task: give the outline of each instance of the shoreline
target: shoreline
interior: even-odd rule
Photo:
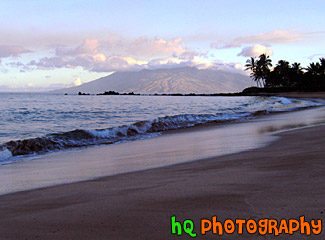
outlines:
[[[1,205],[0,234],[6,239],[110,239],[143,239],[147,237],[155,239],[169,239],[173,237],[170,233],[170,216],[176,215],[178,220],[191,219],[198,225],[200,218],[209,218],[213,215],[217,215],[219,219],[234,218],[297,218],[303,214],[308,219],[324,219],[325,195],[324,152],[325,126],[312,126],[307,128],[283,132],[276,135],[281,137],[265,147],[232,154],[164,167],[110,176],[92,180],[15,193],[0,196]],[[240,236],[236,235],[227,235],[225,239],[238,239],[238,237],[248,237],[256,239],[267,239],[272,236],[244,235]],[[301,235],[295,234],[291,236],[283,235],[286,239],[295,239]],[[203,239],[215,239],[216,236],[207,234]],[[322,239],[322,234],[311,238],[312,239]],[[24,226],[18,232],[16,226]]]
[[[203,129],[209,127],[215,127],[227,124],[240,123],[250,121],[258,117],[265,117],[271,115],[287,113],[320,107],[325,106],[325,93],[317,98],[311,98],[302,96],[298,93],[293,94],[295,95],[285,96],[279,95],[274,97],[285,98],[302,99],[313,102],[320,105],[315,105],[293,108],[286,110],[273,111],[263,110],[249,113],[249,115],[231,119],[225,119],[211,120],[207,122],[197,123],[193,126],[186,126],[173,129],[150,132],[146,134],[155,134],[162,135],[166,134],[190,131],[194,131],[198,129]],[[0,145],[0,156],[11,155],[12,159],[1,159],[0,165],[15,164],[16,160],[25,158],[28,159],[38,158],[48,154],[56,153],[59,148],[55,150],[47,150],[46,146],[44,151],[38,149],[47,142],[47,143],[51,144],[50,140],[46,139],[46,135],[39,137],[35,137],[23,139],[16,139],[4,142]],[[126,142],[137,140],[148,139],[144,134],[141,138],[141,132],[139,139],[129,140],[128,139],[114,142],[114,141],[105,143],[95,142],[90,142],[90,145],[71,146],[61,148],[63,151],[87,149],[87,148]],[[89,134],[85,129],[76,129],[61,133],[49,133],[48,135],[71,133],[79,130],[84,131],[85,135]],[[144,120],[129,124],[138,127],[137,123],[145,122],[151,120]],[[123,127],[123,125],[111,128]],[[54,145],[48,148],[55,147],[57,146]],[[264,94],[259,97],[265,97]],[[270,97],[272,96],[265,96]]]
[[[296,96],[299,98],[304,98],[305,95],[309,98],[324,98],[325,93],[324,91],[318,92],[291,91],[287,92],[270,92],[266,91],[264,92],[260,88],[261,92],[247,92],[241,91],[243,92],[221,93],[140,93],[128,92],[130,93],[125,92],[121,93],[113,91],[108,91],[110,92],[105,91],[104,93],[84,93],[82,92],[71,94],[70,95],[89,96],[159,96],[170,97],[174,96],[191,97],[216,97],[220,96],[227,97],[232,97],[255,96],[281,96],[283,97],[287,96],[289,97]],[[63,95],[69,95],[68,93]]]
[[[101,177],[116,175],[124,173],[168,166],[186,162],[190,162],[211,157],[215,157],[262,147],[274,140],[273,132],[316,124],[325,123],[325,118],[322,112],[325,107],[320,107],[277,114],[271,114],[248,120],[235,122],[228,124],[220,124],[208,126],[199,126],[191,128],[170,131],[157,137],[136,141],[127,142],[119,144],[105,145],[89,148],[58,152],[51,154],[46,154],[35,159],[4,165],[0,168],[0,194],[4,194],[47,187],[81,181],[97,179]]]

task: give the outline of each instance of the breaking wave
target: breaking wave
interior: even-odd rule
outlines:
[[[292,107],[282,108],[277,107],[251,112],[241,112],[210,114],[185,114],[161,117],[151,120],[143,121],[139,121],[132,124],[109,128],[89,130],[83,129],[78,129],[71,131],[60,133],[54,133],[46,135],[42,137],[11,141],[4,143],[0,145],[0,162],[3,162],[13,157],[42,153],[67,149],[84,147],[94,145],[111,144],[123,141],[131,141],[151,137],[165,131],[186,128],[209,123],[217,123],[242,119],[268,114],[270,112],[294,110]],[[284,106],[287,105],[292,105],[294,100],[276,97],[274,103],[275,104]],[[309,102],[309,106],[317,105]],[[307,107],[305,105],[298,107]]]
[[[135,140],[142,138],[151,136],[164,131],[191,127],[201,124],[212,122],[228,121],[244,117],[250,114],[243,113],[231,116],[228,114],[213,115],[209,114],[203,115],[196,115],[190,114],[171,116],[162,117],[149,121],[140,121],[133,124],[104,129],[87,130],[77,129],[69,132],[49,134],[43,137],[33,138],[6,142],[0,146],[0,161],[7,159],[13,156],[27,155],[37,153],[80,147],[103,144],[111,144],[122,141]]]

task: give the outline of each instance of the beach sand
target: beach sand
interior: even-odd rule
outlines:
[[[200,219],[215,216],[220,220],[242,218],[252,218],[257,220],[261,218],[298,218],[303,215],[308,219],[324,219],[325,201],[325,124],[288,131],[277,134],[280,138],[265,147],[232,154],[159,168],[128,173],[86,181],[14,193],[0,196],[0,239],[192,239],[187,235],[180,236],[171,235],[170,216],[176,216],[178,220],[193,219],[198,239],[324,239],[324,233],[307,237],[300,234],[273,236],[227,234],[220,237],[209,233],[204,236],[200,235]]]
[[[200,218],[208,218],[215,215],[221,219],[232,218],[297,218],[303,215],[308,219],[324,219],[325,197],[325,171],[324,166],[325,125],[280,133],[281,138],[270,145],[259,149],[183,164],[103,178],[96,180],[64,185],[0,196],[0,233],[1,239],[189,239],[189,237],[175,237],[170,234],[170,217],[176,215],[178,220],[193,219],[198,228]],[[221,237],[206,235],[203,239],[240,239],[237,234]],[[288,239],[305,239],[305,237],[295,234]],[[325,239],[322,234],[307,239]],[[260,239],[256,234],[248,239]],[[262,239],[276,239],[271,235]],[[287,239],[285,236],[278,239]]]

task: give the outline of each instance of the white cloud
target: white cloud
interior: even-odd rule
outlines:
[[[106,57],[105,55],[101,53],[98,53],[94,55],[93,56],[94,61],[99,62],[105,62],[107,58]]]
[[[73,81],[74,86],[79,86],[83,84],[81,83],[83,83],[79,77],[78,76],[74,82]]]
[[[170,57],[157,59],[152,60],[148,63],[147,68],[152,69],[166,68],[189,67],[195,67],[199,69],[205,69],[220,70],[234,72],[239,72],[243,73],[244,67],[239,63],[225,63],[220,61],[214,60],[216,61],[211,61],[205,58],[202,58],[200,53],[192,52],[187,52],[179,56]]]
[[[257,57],[264,53],[269,56],[273,55],[273,51],[271,49],[267,49],[267,47],[259,44],[255,44],[255,45],[243,48],[241,52],[237,55],[239,56],[250,57]]]
[[[110,56],[106,58],[106,61],[100,63],[94,64],[93,63],[91,67],[89,70],[97,72],[102,72],[121,71],[134,71],[144,69],[148,61],[142,60],[138,60],[134,58],[127,56]]]

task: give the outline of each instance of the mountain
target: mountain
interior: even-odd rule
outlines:
[[[53,91],[56,93],[67,93],[71,94],[80,92],[91,93],[101,93],[105,91],[117,91],[121,93],[127,92],[144,93],[226,93],[243,91],[241,90],[252,85],[251,80],[247,76],[237,73],[233,73],[224,71],[216,70],[199,69],[190,67],[181,67],[183,68],[147,70],[143,70],[136,72],[116,72],[108,76],[77,86]]]

